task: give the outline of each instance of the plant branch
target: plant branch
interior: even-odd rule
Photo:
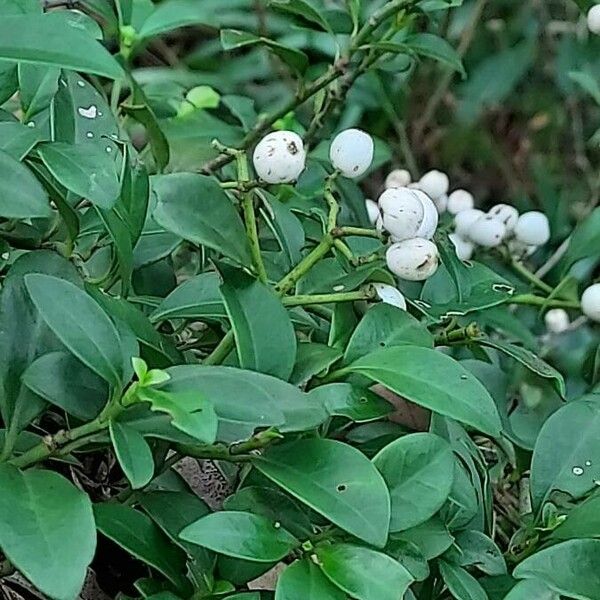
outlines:
[[[350,292],[345,292],[325,294],[301,295],[291,296],[283,298],[283,304],[288,307],[299,306],[305,306],[319,304],[338,303],[363,300],[368,300],[376,298],[375,290],[372,286],[368,286],[361,290]]]
[[[550,294],[553,292],[553,288],[542,280],[535,274],[528,269],[523,263],[512,258],[511,258],[509,263],[511,267],[515,272],[526,280],[534,286],[547,293]]]
[[[435,337],[435,346],[443,346],[460,343],[468,343],[481,335],[481,331],[476,323],[472,323],[464,327],[447,332],[442,332]]]
[[[581,305],[579,301],[570,301],[566,300],[550,299],[532,294],[523,294],[514,297],[509,300],[509,304],[527,305],[548,308],[560,308],[581,310]]]

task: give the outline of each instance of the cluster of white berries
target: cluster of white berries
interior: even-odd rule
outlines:
[[[306,153],[302,139],[299,135],[291,131],[274,131],[263,137],[254,150],[253,159],[254,168],[260,180],[270,184],[294,183],[304,170],[306,163]],[[347,178],[356,178],[362,176],[368,169],[372,162],[374,154],[374,143],[370,135],[358,129],[347,129],[338,134],[331,143],[330,150],[330,159],[334,168]]]
[[[600,4],[594,4],[589,10],[587,14],[587,25],[590,32],[597,35],[600,35]]]

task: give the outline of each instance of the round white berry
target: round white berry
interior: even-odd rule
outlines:
[[[448,194],[444,194],[433,200],[434,203],[437,209],[439,214],[443,214],[447,210],[448,204]]]
[[[456,253],[457,257],[461,260],[465,261],[471,259],[474,251],[474,244],[470,241],[455,233],[451,233],[449,236],[450,241],[453,243]]]
[[[423,218],[420,226],[416,233],[416,237],[431,239],[435,233],[438,225],[439,217],[438,211],[434,203],[426,193],[420,190],[413,190],[413,193],[417,195],[423,207],[424,211]]]
[[[499,204],[492,207],[488,212],[489,215],[503,222],[506,228],[508,234],[514,230],[519,218],[519,211],[514,207],[507,204]]]
[[[595,34],[600,35],[600,4],[596,4],[590,8],[587,14],[587,24],[589,31]]]
[[[268,134],[259,142],[254,151],[253,162],[255,170],[259,178],[267,183],[274,184],[295,182],[305,167],[306,155],[302,140],[296,133],[289,131],[276,131]]]
[[[478,209],[470,208],[457,213],[454,219],[455,233],[464,238],[468,238],[471,227],[477,220],[484,216],[484,212]]]
[[[357,129],[347,129],[338,134],[331,143],[330,150],[330,159],[334,167],[342,173],[346,178],[357,178],[364,174],[368,169],[372,163],[374,152],[374,145],[372,137],[364,131]]]
[[[365,202],[366,209],[369,221],[372,225],[376,224],[381,214],[378,204],[374,201],[370,199],[366,199]]]
[[[600,322],[600,283],[596,283],[588,287],[584,292],[581,298],[581,302],[582,312],[590,319],[597,322]]]
[[[384,191],[379,198],[378,202],[383,214],[383,226],[391,235],[395,241],[399,241],[415,237],[424,219],[425,209],[423,204],[416,191],[405,188],[391,188]]]
[[[448,202],[447,209],[451,214],[455,215],[465,210],[472,209],[474,206],[474,199],[471,193],[463,189],[457,189],[448,196]]]
[[[449,179],[446,174],[438,170],[431,170],[423,175],[419,181],[419,185],[420,189],[429,195],[432,199],[436,199],[445,194],[447,194],[449,187]]]
[[[403,294],[396,288],[390,285],[379,283],[374,283],[373,285],[380,300],[385,303],[396,307],[405,311],[407,306]]]
[[[546,326],[549,332],[556,334],[562,333],[568,329],[570,324],[570,320],[567,312],[563,309],[559,308],[548,310],[544,317]]]
[[[386,260],[389,270],[401,279],[412,281],[419,281],[424,280],[432,276],[436,271],[439,265],[439,255],[436,245],[432,242],[428,240],[420,238],[414,238],[392,244],[388,249],[386,253]]]
[[[409,171],[404,169],[396,169],[391,172],[387,175],[385,182],[385,188],[387,189],[391,188],[406,187],[411,183],[412,179],[411,175]]]
[[[527,245],[532,245],[539,246],[545,244],[550,238],[550,232],[549,221],[545,214],[538,211],[531,211],[522,214],[518,219],[514,232],[517,240]]]
[[[484,215],[475,221],[471,226],[469,230],[469,239],[476,244],[489,248],[496,247],[501,244],[506,234],[506,229],[503,223],[488,215]]]

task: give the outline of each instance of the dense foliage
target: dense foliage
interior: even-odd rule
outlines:
[[[600,18],[587,0],[161,0],[0,0],[0,590],[70,600],[81,594],[88,573],[108,596],[125,598],[266,600],[557,600],[561,597],[600,600],[600,284],[600,177],[597,172],[600,89]],[[200,487],[182,466],[196,461],[209,476]]]

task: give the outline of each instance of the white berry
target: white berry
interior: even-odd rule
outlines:
[[[600,322],[600,283],[596,283],[588,287],[584,292],[581,299],[582,312],[590,319],[597,322]]]
[[[365,202],[366,209],[368,216],[369,221],[372,225],[376,224],[381,215],[381,212],[377,203],[370,199],[366,199]]]
[[[447,209],[451,214],[455,215],[465,210],[472,209],[474,206],[474,199],[471,193],[463,189],[457,189],[448,196],[448,202]]]
[[[519,211],[514,207],[507,204],[498,204],[491,208],[488,212],[489,215],[503,222],[506,228],[508,234],[514,230],[519,218]]]
[[[506,229],[503,223],[486,214],[473,223],[469,230],[469,239],[478,245],[490,248],[495,247],[501,244],[506,234]]]
[[[437,209],[439,214],[443,214],[447,210],[448,204],[448,195],[444,194],[433,200],[434,203]]]
[[[548,310],[544,317],[546,326],[549,332],[556,334],[560,334],[568,329],[570,325],[570,320],[567,312],[563,309],[559,308]]]
[[[590,32],[595,34],[600,35],[600,4],[596,4],[590,8],[587,14],[587,25]]]
[[[334,167],[342,173],[346,178],[357,178],[364,174],[368,169],[372,163],[374,152],[374,145],[372,137],[364,131],[357,129],[347,129],[338,134],[331,143],[330,150],[330,159]]]
[[[391,172],[387,175],[385,182],[385,188],[387,189],[392,188],[405,187],[409,185],[412,181],[412,177],[409,171],[404,169],[396,169]]]
[[[406,310],[407,305],[403,294],[396,288],[390,285],[379,283],[372,284],[373,285],[379,298],[383,302],[391,305],[403,310]]]
[[[416,237],[418,231],[423,221],[425,212],[424,206],[419,197],[414,191],[407,188],[391,188],[384,191],[379,198],[378,202],[383,214],[383,226],[392,236],[397,241]]]
[[[414,238],[392,244],[388,249],[386,253],[386,260],[389,270],[401,279],[412,281],[419,281],[424,280],[432,276],[436,271],[439,265],[439,255],[436,245],[432,242],[428,240],[420,238]]]
[[[424,211],[423,218],[420,226],[416,233],[416,237],[431,239],[435,233],[438,225],[439,217],[438,211],[434,203],[431,199],[425,192],[418,190],[413,190],[413,193],[417,195],[423,207]]]
[[[449,179],[446,174],[438,170],[431,170],[423,175],[419,181],[419,185],[420,189],[429,195],[434,200],[447,193],[449,188]]]
[[[538,211],[530,211],[521,215],[518,220],[514,232],[517,240],[527,245],[532,245],[539,246],[545,244],[550,238],[550,232],[549,221],[545,214]]]
[[[449,239],[453,244],[458,258],[463,261],[470,260],[473,254],[474,250],[474,244],[470,241],[466,239],[455,233],[449,234]]]
[[[484,212],[478,209],[470,208],[457,213],[454,219],[455,233],[464,238],[468,238],[471,227],[477,220],[484,216]]]
[[[289,131],[276,131],[267,135],[259,142],[254,151],[253,158],[254,167],[259,178],[267,183],[274,184],[295,182],[305,168],[306,155],[302,140],[296,133]]]

